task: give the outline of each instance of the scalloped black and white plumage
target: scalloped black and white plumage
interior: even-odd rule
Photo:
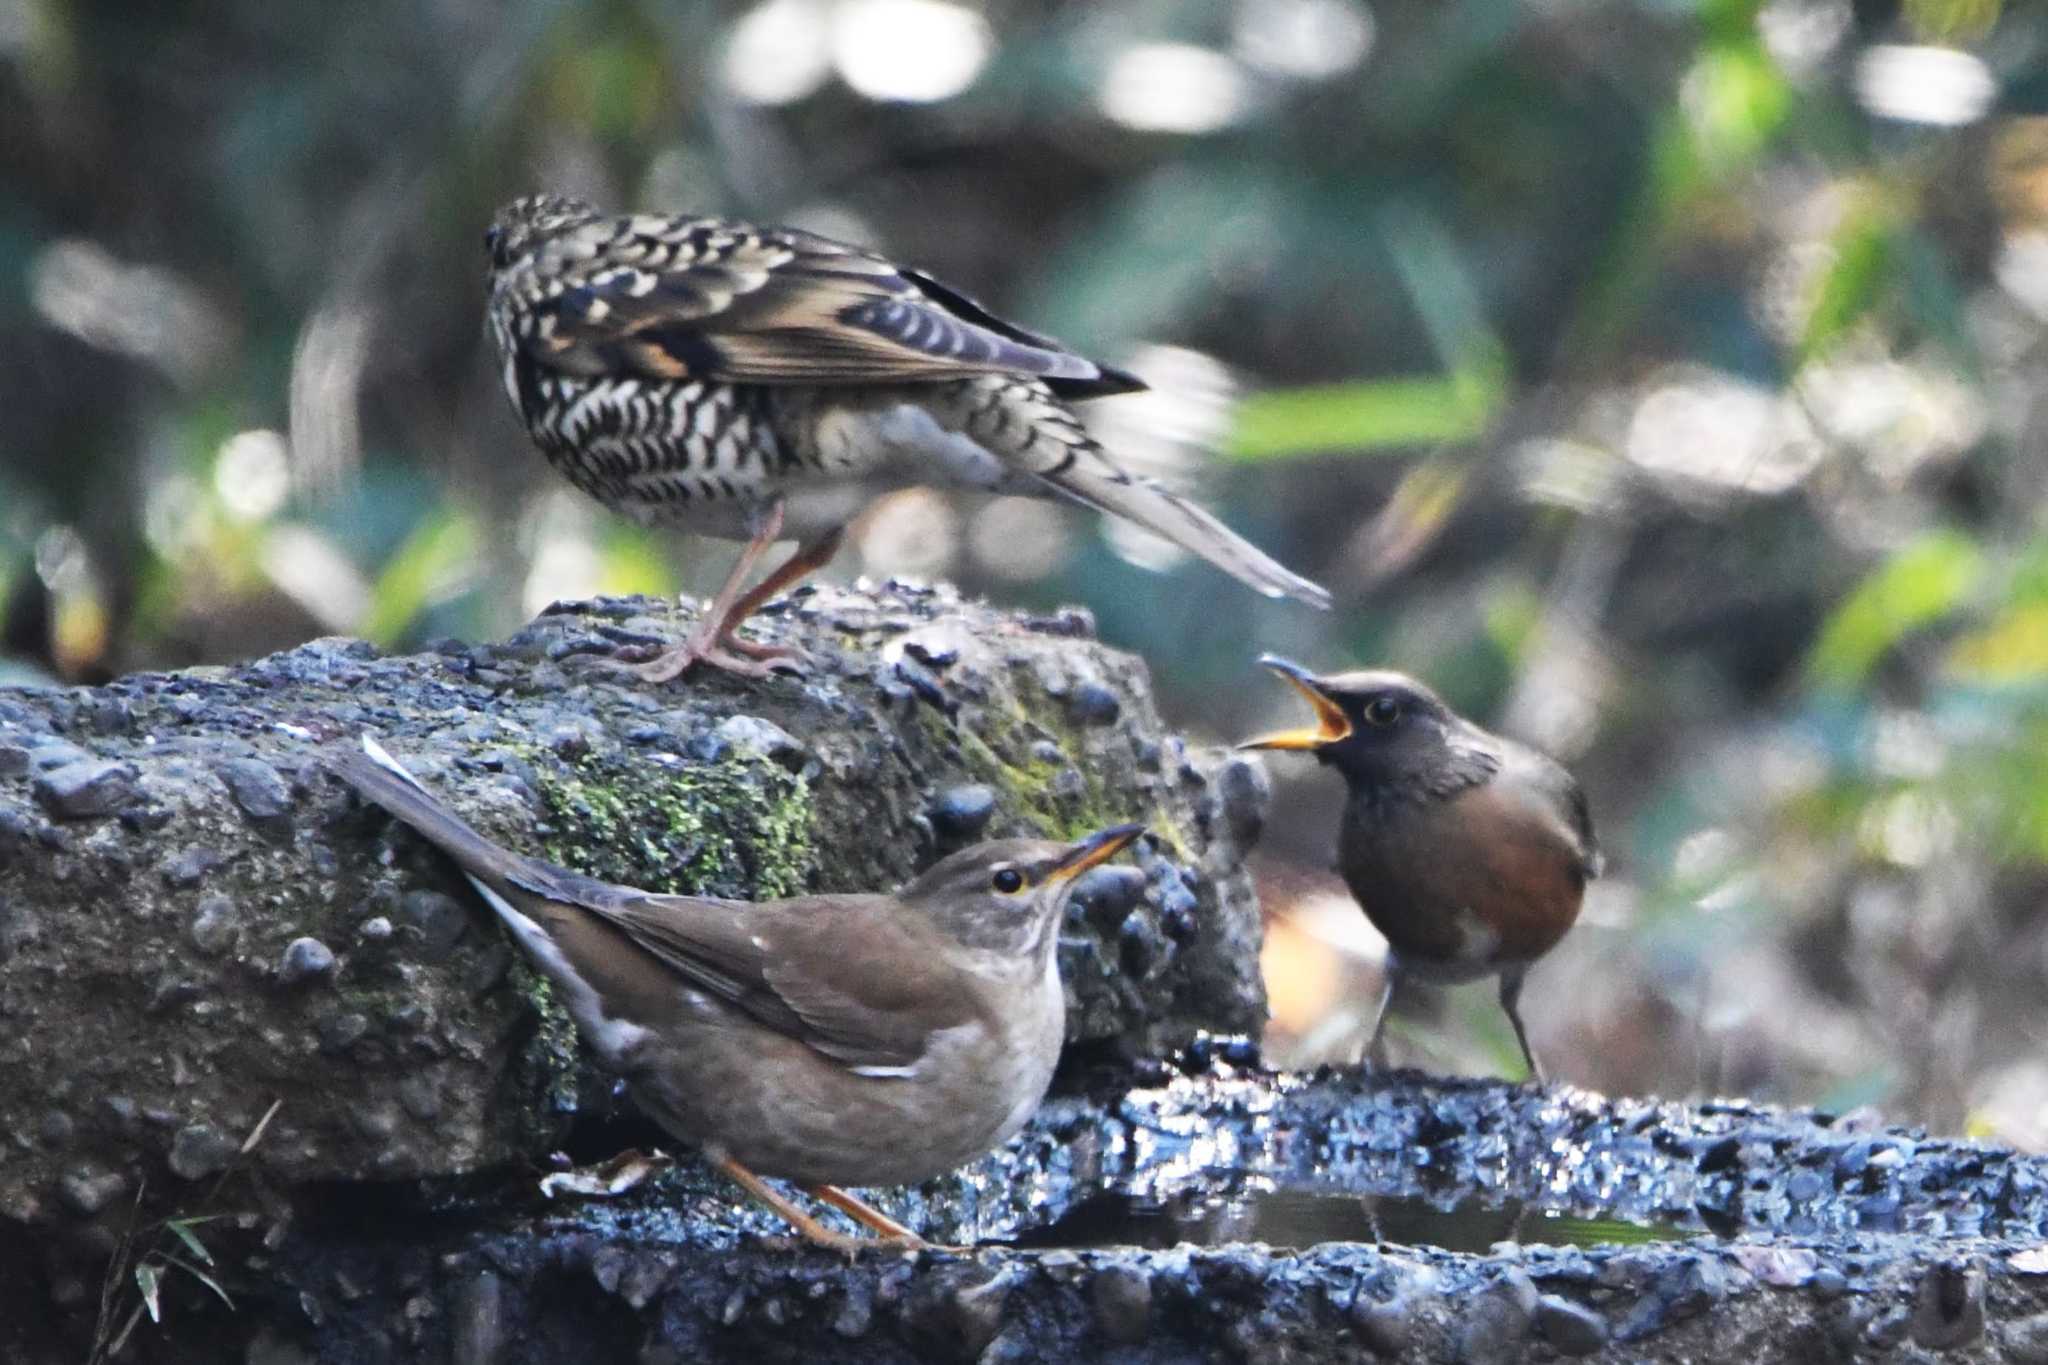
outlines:
[[[706,217],[603,214],[575,200],[545,194],[507,205],[485,237],[490,260],[489,316],[507,392],[551,465],[609,508],[640,521],[750,542],[749,551],[690,643],[648,667],[648,677],[672,677],[696,661],[756,673],[782,657],[730,633],[768,595],[829,560],[844,524],[874,496],[916,483],[1076,500],[1142,525],[1264,593],[1328,607],[1327,591],[1281,566],[1185,497],[1122,469],[1085,431],[1069,402],[1141,390],[1143,382],[997,317],[945,284],[859,248],[801,231]],[[802,548],[754,590],[741,595],[738,582],[775,534],[795,535]]]

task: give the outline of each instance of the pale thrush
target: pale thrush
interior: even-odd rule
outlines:
[[[845,1250],[868,1244],[828,1230],[760,1177],[791,1179],[899,1245],[919,1245],[915,1234],[838,1188],[922,1182],[984,1154],[1016,1133],[1042,1100],[1064,1040],[1065,1006],[1055,953],[1063,910],[1076,875],[1121,851],[1143,828],[1117,825],[1074,843],[1008,838],[955,852],[894,893],[803,896],[757,903],[647,892],[592,879],[500,847],[466,824],[366,734],[361,749],[340,748],[326,760],[338,777],[451,857],[547,980],[600,1062],[625,1076],[638,1106],[816,1243]]]

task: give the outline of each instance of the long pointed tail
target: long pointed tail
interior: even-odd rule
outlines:
[[[1288,596],[1322,610],[1333,604],[1328,590],[1286,568],[1235,532],[1206,509],[1157,482],[1118,470],[1098,449],[1080,453],[1064,468],[1039,475],[1058,490],[1099,510],[1118,515],[1188,550],[1268,597]]]
[[[327,754],[324,760],[333,772],[366,799],[378,805],[447,854],[495,906],[500,902],[499,891],[511,883],[533,888],[548,886],[558,876],[549,866],[496,845],[464,821],[408,771],[367,732],[361,737],[361,750],[341,749]]]
[[[956,418],[977,443],[1065,496],[1139,525],[1202,558],[1266,596],[1287,596],[1323,610],[1332,604],[1327,589],[1291,571],[1241,537],[1208,511],[1162,484],[1122,470],[1087,432],[1076,415],[1042,383],[1002,375],[972,382],[957,391],[964,408]]]

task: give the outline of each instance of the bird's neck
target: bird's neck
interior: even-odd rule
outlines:
[[[960,961],[976,976],[986,981],[1030,982],[1054,968],[1061,916],[1053,915],[1025,931],[1029,936],[1002,941],[960,941]]]
[[[1354,801],[1370,812],[1392,813],[1402,807],[1433,804],[1447,800],[1488,781],[1500,770],[1502,760],[1499,748],[1480,737],[1453,734],[1443,746],[1400,762],[1354,767],[1345,771]]]
[[[1037,1039],[1049,1032],[1056,1038],[1063,1036],[1065,998],[1057,963],[1057,932],[1047,932],[1044,943],[1025,953],[980,951],[961,963],[974,981],[984,1023],[996,1036],[1020,1042]]]

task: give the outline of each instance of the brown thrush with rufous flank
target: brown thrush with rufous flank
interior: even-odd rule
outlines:
[[[1485,730],[1455,713],[1428,687],[1396,671],[1362,671],[1322,676],[1270,654],[1259,661],[1293,684],[1314,708],[1316,726],[1248,739],[1239,748],[1304,751],[1338,770],[1348,789],[1339,827],[1337,868],[1367,917],[1388,941],[1386,984],[1374,1016],[1367,1054],[1380,1063],[1388,1004],[1403,979],[1444,984],[1499,977],[1499,996],[1532,1076],[1544,1079],[1520,1017],[1519,997],[1528,968],[1559,942],[1578,917],[1586,885],[1603,867],[1584,794],[1570,772],[1541,752]]]
[[[893,894],[803,896],[756,903],[652,893],[596,880],[502,848],[474,831],[366,734],[361,750],[341,749],[326,759],[339,778],[450,856],[554,988],[599,1061],[625,1077],[639,1107],[815,1243],[847,1252],[876,1243],[829,1230],[761,1178],[793,1180],[898,1246],[923,1246],[917,1235],[838,1187],[920,1183],[984,1154],[1016,1133],[1044,1097],[1064,1038],[1065,1007],[1056,958],[1058,928],[1075,876],[1121,851],[1144,831],[1137,824],[1111,827],[1073,844],[1010,838],[957,851]]]
[[[796,650],[744,640],[734,629],[772,596],[831,560],[847,522],[876,496],[918,484],[1072,500],[1127,519],[1203,558],[1262,593],[1328,607],[1329,593],[1272,560],[1187,498],[1122,468],[1086,432],[1070,403],[1144,389],[1143,381],[1000,319],[934,278],[866,251],[800,230],[693,216],[606,215],[574,199],[542,194],[508,204],[485,235],[490,264],[488,312],[506,392],[555,470],[610,509],[641,522],[747,542],[738,562],[686,641],[639,666],[646,679],[669,680],[698,663],[753,676],[799,661]],[[751,588],[743,586],[759,556],[780,536],[794,536],[800,548]]]

